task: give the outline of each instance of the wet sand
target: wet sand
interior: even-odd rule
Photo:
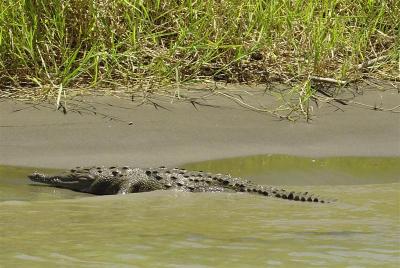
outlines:
[[[347,105],[321,103],[314,111],[315,115],[310,123],[299,121],[294,123],[275,118],[268,114],[250,111],[241,107],[223,96],[213,96],[200,101],[205,105],[193,105],[189,102],[160,97],[154,99],[161,107],[156,108],[151,104],[139,105],[141,100],[120,99],[113,97],[85,97],[83,102],[67,102],[68,114],[53,110],[55,105],[34,106],[9,100],[0,101],[0,164],[24,166],[64,168],[75,166],[98,165],[125,165],[140,166],[177,165],[189,162],[240,156],[262,154],[283,154],[318,157],[327,156],[400,156],[400,113],[376,111],[355,104]],[[358,95],[355,100],[362,103],[390,108],[400,104],[400,95],[398,89],[390,87],[386,90],[378,90],[365,85],[362,95]],[[240,93],[245,101],[254,104],[267,104],[276,107],[277,103],[274,98],[257,90],[247,88],[246,92]],[[181,92],[196,97],[205,94],[197,91]],[[80,113],[73,111],[74,105],[78,105]],[[229,91],[234,95],[240,92]]]

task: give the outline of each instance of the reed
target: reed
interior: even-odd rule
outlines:
[[[306,102],[314,93],[309,84],[313,76],[348,81],[372,76],[385,79],[399,79],[400,27],[400,0],[312,0],[308,1],[290,0],[206,0],[202,1],[190,0],[175,1],[119,0],[115,1],[95,0],[2,0],[0,4],[0,86],[2,91],[24,87],[24,92],[48,95],[58,94],[59,89],[82,88],[90,91],[100,87],[114,88],[120,86],[140,89],[196,81],[213,80],[231,82],[246,82],[267,83],[272,81],[295,82],[294,91],[301,96],[299,104]],[[372,65],[367,62],[379,58]]]

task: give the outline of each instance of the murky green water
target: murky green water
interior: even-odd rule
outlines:
[[[197,194],[165,191],[115,196],[93,196],[55,188],[31,185],[25,177],[32,170],[6,167],[0,168],[0,267],[327,267],[397,267],[400,263],[400,176],[400,158],[349,158],[311,159],[282,156],[258,156],[200,163],[187,165],[199,169],[217,171],[225,171],[246,177],[254,177],[258,183],[290,184],[295,189],[304,189],[319,193],[324,196],[339,198],[338,202],[331,204],[321,204],[294,202],[245,194],[203,193]]]

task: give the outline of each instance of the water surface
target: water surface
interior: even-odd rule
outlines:
[[[33,169],[0,167],[0,267],[231,267],[398,267],[400,261],[399,174],[400,158],[348,158],[312,159],[281,156],[258,156],[190,164],[186,165],[194,168],[219,172],[227,172],[249,178],[253,176],[258,183],[273,184],[285,184],[296,190],[302,189],[318,193],[322,196],[338,198],[338,202],[331,204],[319,204],[288,201],[246,194],[208,193],[186,193],[171,191],[159,191],[147,193],[113,196],[93,196],[62,189],[33,185],[24,177]]]

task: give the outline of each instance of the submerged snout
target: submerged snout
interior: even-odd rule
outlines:
[[[58,185],[62,183],[69,182],[73,182],[78,180],[74,180],[68,176],[51,176],[35,172],[27,177],[34,182],[39,182],[41,183],[54,185]]]
[[[46,178],[47,176],[43,174],[35,172],[36,173],[34,173],[30,175],[28,175],[28,178],[33,181],[35,182],[39,182],[46,183]]]
[[[53,186],[65,188],[69,188],[75,190],[83,190],[87,188],[93,181],[92,177],[88,175],[80,175],[78,176],[70,174],[62,175],[51,176],[35,172],[27,177],[34,182],[37,182]]]

